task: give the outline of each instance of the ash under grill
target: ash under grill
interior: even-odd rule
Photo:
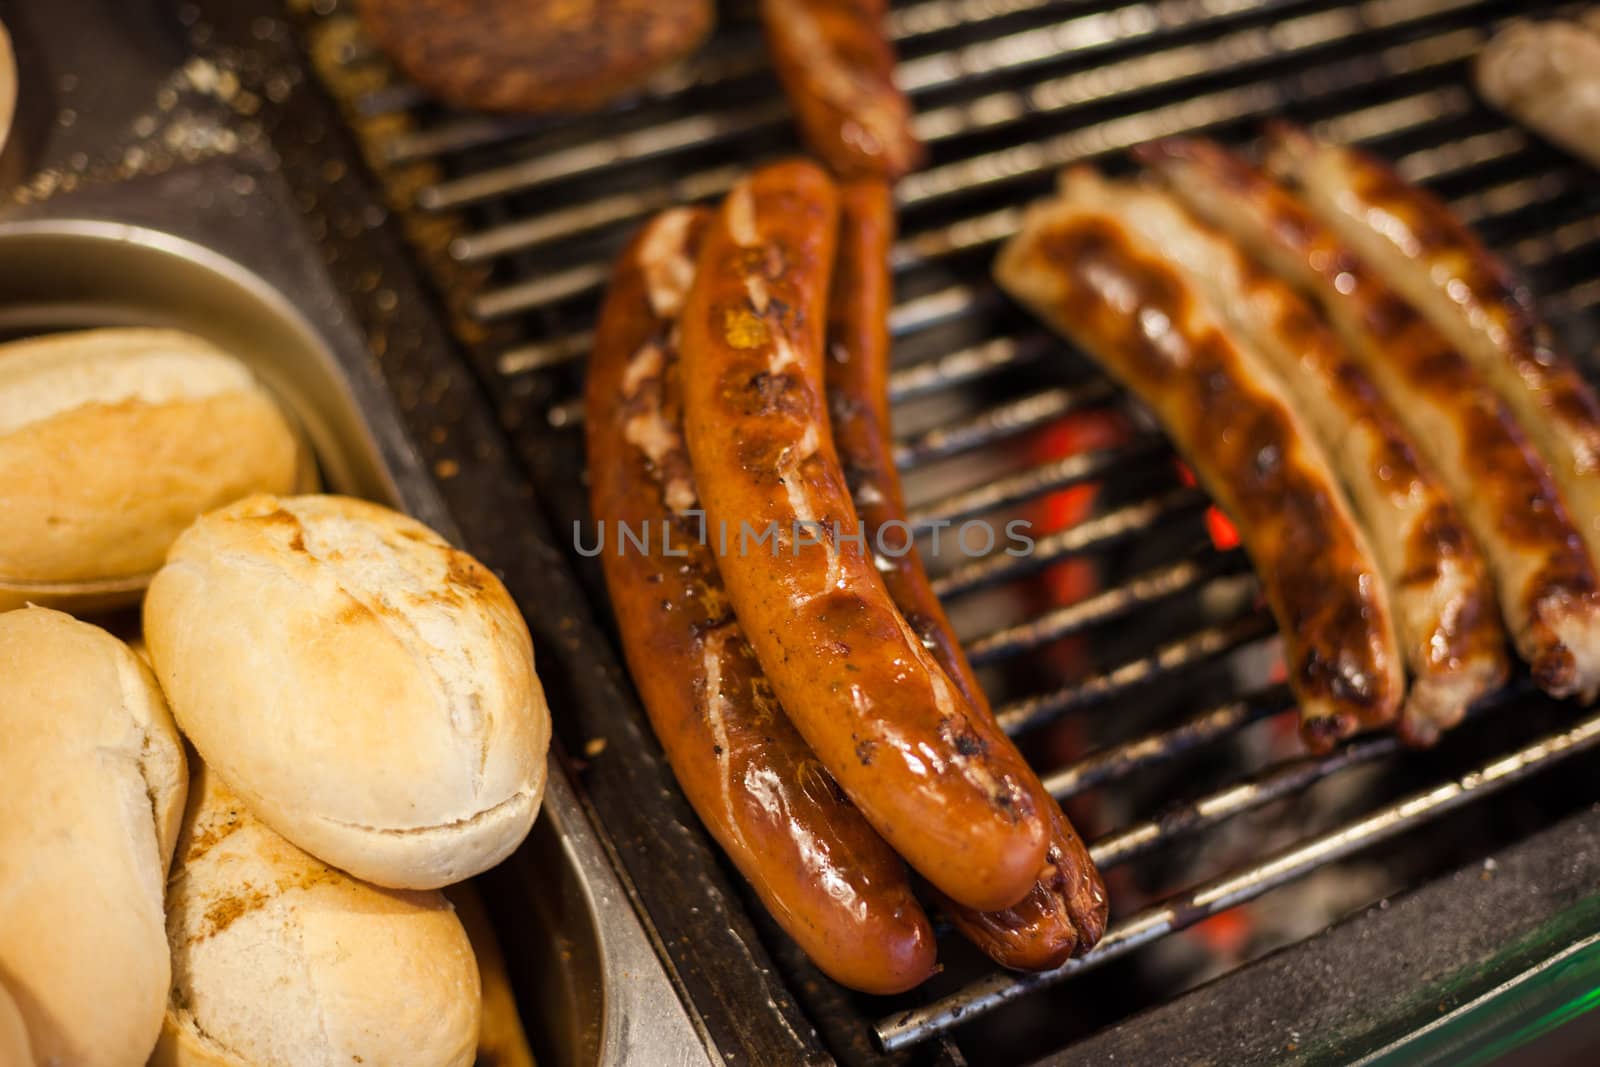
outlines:
[[[1240,551],[1208,532],[1206,497],[1184,482],[1157,430],[1082,358],[1009,307],[988,279],[989,259],[1062,165],[1087,159],[1122,168],[1119,150],[1154,137],[1195,130],[1247,142],[1261,118],[1284,113],[1335,139],[1366,143],[1442,194],[1535,284],[1546,312],[1577,352],[1593,351],[1600,294],[1600,186],[1585,168],[1488,111],[1471,92],[1469,62],[1502,19],[1571,6],[1466,0],[1159,0],[1150,4],[1046,0],[924,0],[896,5],[890,24],[932,163],[898,187],[902,235],[894,251],[897,454],[937,588],[994,698],[999,716],[1085,830],[1107,874],[1136,868],[1104,942],[1090,955],[1046,976],[1012,976],[958,956],[930,995],[890,1013],[881,1001],[838,997],[891,1052],[952,1031],[1085,972],[1120,960],[1317,871],[1396,839],[1600,743],[1600,716],[1548,702],[1516,683],[1433,754],[1405,754],[1391,737],[1362,737],[1321,758],[1272,741],[1293,702],[1272,668],[1273,629]],[[391,76],[345,13],[333,8],[307,21],[308,41],[434,277],[560,532],[585,519],[578,387],[609,259],[648,214],[674,203],[716,198],[757,160],[797,150],[785,108],[750,25],[731,22],[697,60],[605,117],[569,120],[498,119],[446,113]],[[1094,504],[1071,521],[1042,526],[1030,556],[928,554],[932,528],[976,517],[1038,519],[1051,502],[1093,486]],[[1225,867],[1163,856],[1201,851],[1216,832],[1246,821],[1262,847]],[[1109,413],[1122,430],[1084,450],[1041,447],[1053,427]],[[1091,560],[1092,585],[1065,597],[1046,577],[1077,560]],[[1355,804],[1318,807],[1310,800],[1365,769]],[[1147,997],[1084,1023],[1091,1029],[1150,1002]],[[865,1045],[840,1039],[846,1059],[874,1059]],[[1158,1000],[1184,987],[1148,982]],[[598,593],[596,572],[573,558]]]

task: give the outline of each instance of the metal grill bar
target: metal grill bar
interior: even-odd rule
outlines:
[[[1154,940],[1301,877],[1319,867],[1410,830],[1477,797],[1498,791],[1538,769],[1591,749],[1600,741],[1600,715],[1593,715],[1568,730],[1554,733],[1505,757],[1491,761],[1455,779],[1386,806],[1344,827],[1313,837],[1249,869],[1218,878],[1114,925],[1094,951],[1051,972],[1035,975],[997,974],[929,1005],[882,1019],[875,1028],[882,1044],[890,1052],[947,1031],[966,1020],[1122,956]]]
[[[1108,380],[1097,379],[1080,386],[1047,389],[988,409],[978,415],[951,426],[934,429],[898,444],[895,451],[895,462],[903,470],[911,469],[928,462],[978,448],[1050,423],[1070,413],[1106,403],[1116,395],[1116,390]]]
[[[1096,752],[1045,777],[1044,784],[1052,795],[1061,799],[1167,761],[1183,753],[1232,734],[1254,723],[1281,713],[1293,707],[1293,698],[1286,686],[1277,685],[1255,694],[1196,713],[1173,727],[1150,733]]]
[[[470,176],[421,189],[417,204],[425,210],[452,210],[482,201],[528,191],[549,184],[750,133],[783,120],[787,110],[777,102],[705,116],[696,115],[665,122],[607,141],[483,170]],[[902,63],[896,80],[911,95],[944,88],[976,78],[1019,70],[1091,48],[1098,48],[1148,35],[1161,27],[1141,5],[1083,17],[948,52]],[[1214,0],[1210,5],[1180,1],[1157,5],[1170,14],[1218,9],[1199,21],[1216,21],[1243,13],[1259,13],[1293,5],[1292,0],[1261,3],[1238,0]],[[956,116],[936,111],[917,115],[917,134],[932,143],[965,131]],[[973,113],[980,120],[987,115],[999,116],[1006,109],[992,104]],[[712,77],[700,85],[714,84],[724,78]],[[744,67],[737,63],[725,78]],[[760,69],[759,54],[750,69]]]
[[[1035,117],[1184,80],[1222,65],[1278,57],[1275,40],[1293,41],[1297,49],[1327,44],[1356,23],[1322,18],[1321,36],[1294,33],[1295,23],[1248,31],[1216,41],[1170,49],[1045,82],[1024,91],[1002,91],[967,102],[917,114],[917,135],[931,145]],[[464,261],[479,261],[559,237],[571,237],[592,229],[636,221],[672,202],[700,200],[723,194],[737,177],[738,169],[719,167],[693,173],[680,180],[674,196],[659,188],[588,203],[581,213],[571,212],[498,227],[457,241],[452,252]],[[587,146],[535,162],[520,162],[421,190],[418,203],[426,209],[448,209],[626,163],[639,162],[671,150],[697,146],[677,127],[688,120],[678,120],[665,136],[638,143],[619,137],[606,154]],[[911,90],[945,88],[964,78],[998,73],[1050,59],[1060,61],[1064,52],[1040,52],[1041,44],[1052,39],[1110,42],[1127,38],[1104,27],[1105,15],[1092,15],[1021,35],[1026,41],[996,41],[984,61],[944,54],[902,66],[900,81]],[[781,114],[757,111],[733,113],[714,128],[717,139],[747,134],[777,122]],[[1224,14],[1266,9],[1290,5],[1233,3]],[[1147,15],[1144,7],[1106,14]],[[949,68],[920,82],[920,73]],[[609,153],[610,163],[595,163]]]
[[[1033,361],[1057,346],[1057,341],[1045,334],[1033,334],[1020,340],[1007,337],[997,338],[969,348],[959,350],[916,365],[895,370],[891,375],[889,389],[891,402],[897,403],[980,379],[996,372]]]
[[[1137,686],[1143,686],[1217,658],[1277,633],[1272,619],[1266,611],[1255,610],[1233,621],[1205,627],[1180,640],[1160,646],[1149,654],[1115,668],[1050,692],[1006,705],[997,711],[997,718],[1005,732],[1012,734],[1039,727],[1068,713],[1093,704],[1103,703]]]
[[[1024,92],[995,94],[961,106],[919,115],[917,132],[931,144],[1087,104],[1107,102],[1204,74],[1225,65],[1245,67],[1341,40],[1357,24],[1342,8],[1318,16],[1316,35],[1286,24],[1141,57],[1037,85]],[[1225,90],[1081,129],[1051,140],[970,157],[910,176],[898,189],[898,202],[906,209],[997,182],[1023,178],[1166,134],[1255,115],[1282,102],[1269,86],[1258,84],[1243,90]],[[750,111],[731,116],[692,116],[660,127],[475,174],[420,190],[418,203],[429,209],[451,208],[655,156],[672,149],[736,135]],[[668,202],[662,191],[621,195],[553,216],[536,217],[458,240],[453,249],[465,259],[478,260],[529,246],[523,238],[550,239],[573,236],[593,228],[638,221]],[[1370,81],[1375,63],[1382,73],[1411,73],[1460,60],[1482,46],[1482,31],[1454,30],[1426,40],[1318,69],[1318,96]],[[736,172],[721,166],[680,179],[684,199],[697,200],[721,194],[731,183]],[[488,319],[533,307],[527,299],[489,293],[475,312]],[[1462,94],[1438,101],[1459,111],[1468,106]]]
[[[1400,751],[1400,742],[1392,735],[1358,740],[1327,755],[1287,761],[1263,773],[1242,780],[1190,802],[1170,808],[1154,818],[1132,825],[1091,845],[1091,852],[1096,864],[1104,869],[1139,856],[1168,841],[1189,837],[1240,814],[1259,809],[1273,801],[1290,796],[1343,769],[1371,762]]]
[[[1113,471],[1126,472],[1139,460],[1169,451],[1164,438],[1148,433],[1115,448],[1079,453],[988,482],[976,488],[948,495],[911,511],[913,526],[924,530],[942,522],[956,522],[985,513],[1011,507],[1046,494],[1107,475]]]
[[[1590,219],[1563,226],[1559,237],[1554,233],[1535,234],[1517,243],[1512,250],[1513,257],[1526,269],[1541,268],[1564,256],[1586,249],[1600,239],[1600,222]],[[985,288],[983,297],[974,296],[970,287],[955,286],[936,294],[927,302],[916,306],[914,320],[919,327],[957,320],[978,310],[984,300],[999,299],[992,287]],[[521,370],[528,362],[543,359],[547,367],[585,354],[592,335],[586,333],[565,338],[556,343],[567,358],[551,357],[548,345],[519,351],[517,370]],[[553,406],[546,416],[552,427],[577,427],[582,421],[581,401],[573,399]],[[1572,295],[1555,298],[1556,303],[1565,311],[1585,311],[1599,301],[1590,288],[1592,280],[1574,289]],[[1475,224],[1481,225],[1493,216],[1473,213],[1469,204],[1467,213]],[[568,284],[560,275],[547,280],[560,287]],[[596,265],[593,269],[604,275],[605,267]],[[896,308],[897,312],[912,305],[906,304]],[[907,316],[900,316],[903,328]]]
[[[1054,609],[1034,619],[999,630],[965,643],[965,648],[972,663],[981,666],[1032,650],[1151,605],[1197,589],[1214,578],[1240,573],[1249,565],[1241,551],[1207,552],[1196,558],[1185,559],[1139,576],[1120,585],[1071,604]]]
[[[1180,488],[1146,501],[1126,506],[1035,540],[1034,549],[1026,555],[1013,556],[1000,553],[981,557],[963,564],[932,580],[933,589],[941,599],[950,599],[979,588],[1039,570],[1063,558],[1099,548],[1176,519],[1183,514],[1201,511],[1208,501],[1198,489]]]
[[[1462,71],[1502,14],[1517,11],[1502,0],[1123,0],[1088,13],[1057,0],[925,0],[895,7],[888,21],[904,57],[897,77],[920,104],[916,122],[938,165],[907,178],[896,190],[905,232],[891,254],[897,281],[912,293],[891,312],[894,338],[914,342],[920,360],[892,372],[891,400],[963,400],[960,389],[978,382],[1001,400],[976,410],[969,401],[938,428],[903,437],[895,458],[924,481],[964,469],[969,455],[1011,449],[1003,474],[968,488],[947,487],[912,513],[917,531],[1011,509],[1084,482],[1160,473],[1169,447],[1136,416],[1129,438],[1116,446],[1013,468],[1018,439],[1078,411],[1125,407],[1124,397],[1100,377],[1059,383],[1084,365],[1050,366],[1065,346],[1036,328],[986,336],[972,326],[1015,328],[982,263],[1022,222],[1021,194],[1035,195],[1053,170],[1162,135],[1229,127],[1290,108],[1319,117],[1324,136],[1381,145],[1407,177],[1443,188],[1462,219],[1515,238],[1513,256],[1568,288],[1552,296],[1552,313],[1585,313],[1600,304],[1600,227],[1584,169],[1557,161],[1539,140],[1482,112]],[[459,211],[464,229],[448,247],[454,260],[489,266],[494,282],[462,293],[474,317],[511,329],[537,324],[527,340],[491,353],[494,386],[520,375],[560,372],[541,384],[551,427],[576,427],[583,417],[572,374],[592,344],[591,313],[622,231],[669,204],[719,197],[788,122],[752,32],[669,73],[603,119],[507,119],[419,113],[416,128],[382,142],[378,156],[396,163],[433,159],[448,177],[417,194],[421,209]],[[966,644],[974,663],[997,672],[1065,637],[1126,634],[1131,622],[1166,605],[1193,605],[1206,623],[1117,654],[1126,658],[1068,686],[1028,694],[998,707],[1002,727],[1014,735],[1092,706],[1114,711],[1138,690],[1220,662],[1274,636],[1242,551],[1215,551],[1194,524],[1194,539],[1113,588],[986,631]],[[880,1021],[884,1046],[899,1049],[1242,902],[1596,743],[1600,717],[1572,729],[1121,920],[1092,955],[1045,976],[996,974],[928,1006]],[[1360,738],[1327,756],[1283,762],[1110,834],[1092,847],[1102,865],[1122,862],[1399,751],[1393,738]],[[1278,684],[1203,707],[1102,748],[1043,776],[1057,798],[1112,784],[1292,709],[1293,694]],[[1164,489],[1039,539],[1030,558],[996,555],[962,562],[934,579],[946,601],[1021,580],[1066,558],[1105,551],[1175,522],[1192,524],[1209,501],[1197,488]],[[357,99],[365,113],[419,107],[422,96],[395,84]],[[1006,372],[1036,365],[1053,376],[1028,388]],[[375,57],[357,48],[345,61],[366,64]]]
[[[917,233],[898,244],[894,260],[901,271],[955,254],[987,251],[1015,233],[1021,222],[1021,210],[1009,207]],[[1584,191],[1583,176],[1577,168],[1513,180],[1457,198],[1451,205],[1465,220],[1476,223],[1518,212],[1564,194]],[[1398,161],[1402,170],[1415,180],[1433,180],[1486,164],[1506,162],[1529,147],[1525,136],[1508,127],[1474,137],[1472,147],[1449,155],[1448,146],[1420,150]],[[895,333],[902,335],[962,317],[975,311],[980,299],[966,286],[955,286],[901,305],[895,311]],[[515,374],[556,365],[584,357],[588,351],[590,335],[586,332],[549,342],[521,347],[504,354],[502,373]],[[544,285],[515,290],[519,301],[533,296],[535,307],[584,295],[603,281],[603,275],[557,276]],[[1556,253],[1531,239],[1515,251],[1528,266],[1536,266]],[[1407,108],[1412,117],[1427,121],[1439,117],[1420,105]],[[1002,347],[1009,342],[1002,339],[991,344]]]
[[[935,292],[899,304],[890,312],[889,323],[891,334],[897,338],[963,318],[984,306],[998,302],[998,291],[989,284],[977,289],[965,284],[956,284]]]

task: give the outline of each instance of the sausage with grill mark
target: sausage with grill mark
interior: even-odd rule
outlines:
[[[1486,561],[1444,486],[1366,374],[1310,306],[1289,284],[1259,267],[1228,237],[1187,212],[1169,192],[1144,184],[1106,184],[1100,193],[1110,210],[1164,253],[1209,299],[1285,386],[1341,478],[1388,583],[1411,681],[1401,713],[1400,729],[1410,743],[1426,745],[1457,724],[1473,701],[1502,684],[1508,673],[1506,639]]]
[[[1551,475],[1506,404],[1455,345],[1285,188],[1212,142],[1164,141],[1147,155],[1187,204],[1234,236],[1268,266],[1316,299],[1353,355],[1360,361],[1447,487],[1486,556],[1497,587],[1499,603],[1514,644],[1540,687],[1553,696],[1592,695],[1600,688],[1600,594],[1594,565]]]
[[[891,191],[880,181],[862,181],[842,186],[840,236],[828,320],[827,384],[836,447],[870,546],[877,548],[876,565],[899,610],[976,712],[993,721],[993,712],[932,588],[913,543],[890,434],[888,313],[893,298],[888,253],[895,233]],[[1044,866],[1025,899],[1011,908],[987,913],[964,907],[941,895],[940,905],[954,926],[996,962],[1020,970],[1048,970],[1091,949],[1103,933],[1108,915],[1105,888],[1080,837],[1054,800],[1046,801],[1051,833]]]
[[[894,84],[895,54],[883,31],[886,0],[762,0],[761,9],[768,49],[807,144],[841,178],[878,177],[895,180],[920,165],[925,151],[911,129],[911,105]]]
[[[1048,834],[1046,796],[1036,777],[1000,732],[961,695],[897,610],[873,564],[833,444],[824,391],[824,330],[839,211],[834,183],[812,164],[794,161],[765,166],[737,184],[723,203],[707,235],[681,325],[687,447],[708,520],[719,541],[726,529],[730,543],[718,562],[729,599],[778,697],[801,735],[871,824],[927,881],[966,906],[983,909],[1010,908],[1029,892],[1044,857]],[[740,536],[748,529],[774,538],[768,547]]]
[[[1280,124],[1271,131],[1268,168],[1297,187],[1310,210],[1349,244],[1356,254],[1432,321],[1503,398],[1547,463],[1564,501],[1593,558],[1600,558],[1600,401],[1565,353],[1558,350],[1527,289],[1517,284],[1507,267],[1434,195],[1403,180],[1390,166],[1361,151],[1314,140],[1296,128]]]
[[[677,318],[694,273],[694,255],[710,213],[677,208],[654,219],[622,255],[607,294],[588,371],[586,425],[593,514],[602,528],[602,561],[629,669],[674,772],[694,810],[779,923],[823,971],[847,986],[876,994],[898,993],[923,981],[935,967],[935,939],[903,863],[846,799],[788,721],[730,609],[710,546],[700,542],[696,489],[682,439]],[[618,540],[622,526],[652,538],[650,552]]]
[[[1058,198],[1031,206],[1020,232],[1001,250],[994,273],[1004,289],[1101,363],[1151,407],[1212,497],[1235,521],[1283,635],[1290,682],[1300,700],[1303,738],[1313,750],[1323,750],[1364,726],[1383,726],[1395,720],[1403,693],[1403,679],[1388,594],[1367,543],[1320,448],[1279,383],[1157,248],[1138,236],[1094,199],[1090,177],[1069,175]]]

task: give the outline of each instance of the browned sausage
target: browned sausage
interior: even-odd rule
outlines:
[[[1436,196],[1404,181],[1390,166],[1363,152],[1314,140],[1296,128],[1278,124],[1271,135],[1270,169],[1294,181],[1311,211],[1349,243],[1357,254],[1433,322],[1506,402],[1548,465],[1569,511],[1594,558],[1600,558],[1600,401],[1565,353],[1558,350],[1529,293],[1517,284],[1506,267]]]
[[[1510,668],[1488,565],[1441,479],[1420,456],[1395,414],[1365,373],[1310,305],[1283,280],[1261,269],[1231,239],[1188,212],[1170,193],[1148,183],[1103,183],[1095,194],[1131,228],[1156,247],[1203,293],[1265,365],[1278,375],[1342,480],[1387,581],[1411,681],[1401,716],[1400,730],[1411,744],[1429,744],[1460,721],[1473,702],[1503,682]]]
[[[912,893],[906,866],[848,802],[786,718],[741,631],[724,594],[711,547],[700,542],[695,489],[681,434],[681,402],[675,323],[693,273],[693,256],[709,213],[684,209],[663,213],[644,230],[619,260],[600,320],[588,374],[586,425],[593,511],[601,526],[603,566],[629,666],[658,737],[690,804],[777,920],[822,970],[845,985],[879,995],[906,990],[928,977],[935,963],[935,942],[927,919]],[[620,536],[623,527],[650,538],[648,552]]]
[[[1236,237],[1273,270],[1316,297],[1350,352],[1360,361],[1447,487],[1488,559],[1507,626],[1535,681],[1551,695],[1592,694],[1600,687],[1600,596],[1595,569],[1546,466],[1500,397],[1473,365],[1441,332],[1287,190],[1256,169],[1209,141],[1172,141],[1157,146],[1149,155],[1186,203]]]
[[[847,184],[841,188],[840,236],[828,320],[827,384],[836,446],[870,546],[876,547],[878,568],[897,607],[974,709],[993,720],[993,712],[935,594],[908,533],[910,528],[890,436],[888,312],[893,298],[888,256],[894,233],[892,198],[887,184],[871,180]],[[1015,907],[996,912],[978,912],[941,896],[941,906],[955,927],[996,962],[1016,969],[1047,970],[1091,949],[1106,928],[1107,902],[1103,883],[1075,829],[1052,798],[1047,807],[1052,832],[1045,867],[1027,897]]]
[[[642,86],[657,71],[693,51],[712,30],[716,11],[710,0],[357,0],[356,10],[366,30],[404,75],[456,108],[531,113],[591,111]]]
[[[1000,253],[995,273],[1002,286],[1054,328],[1076,342],[1150,406],[1213,497],[1236,522],[1283,634],[1291,684],[1300,700],[1303,736],[1312,749],[1323,749],[1362,726],[1386,725],[1395,719],[1404,688],[1388,595],[1365,537],[1356,523],[1327,459],[1275,377],[1233,334],[1193,286],[1147,242],[1137,236],[1068,177],[1058,199],[1033,205],[1020,232]]]
[[[1044,856],[1048,833],[1045,795],[1036,777],[997,730],[961,696],[900,614],[873,566],[832,441],[824,390],[824,328],[837,225],[837,189],[817,166],[796,160],[765,167],[734,186],[706,237],[682,324],[686,436],[696,480],[713,534],[730,542],[718,562],[730,600],[790,720],[868,820],[917,871],[952,898],[985,910],[1011,907],[1029,892]],[[742,536],[746,530],[772,537],[760,546]]]
[[[761,10],[770,55],[807,144],[841,177],[881,177],[893,180],[918,167],[925,150],[911,130],[911,105],[894,84],[895,54],[883,31],[885,0],[762,0]]]
[[[1599,168],[1600,145],[1595,136],[1600,127],[1600,7],[1590,7],[1571,22],[1560,19],[1517,19],[1504,26],[1482,49],[1476,61],[1476,82],[1485,99],[1520,123]]]

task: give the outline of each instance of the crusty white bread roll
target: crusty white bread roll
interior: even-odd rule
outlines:
[[[297,487],[302,457],[297,437],[272,399],[242,363],[199,338],[175,330],[105,329],[45,336],[0,345],[0,563],[0,610],[27,602],[99,607],[132,602],[161,563],[169,545],[197,515],[255,492],[293,492]]]
[[[29,1067],[35,1063],[24,1021],[18,1008],[2,982],[0,982],[0,1067]]]
[[[0,614],[0,830],[0,980],[20,1011],[38,1062],[65,1065],[143,1065],[157,1038],[170,975],[163,916],[164,885],[184,806],[187,777],[181,741],[151,673],[122,643],[104,631],[49,609],[31,608]]]
[[[434,888],[459,881],[499,862],[525,838],[542,799],[550,725],[526,627],[507,591],[491,572],[420,523],[378,505],[335,496],[255,496],[205,516],[181,536],[151,586],[144,607],[145,642],[179,724],[205,760],[265,822],[307,852],[364,880],[396,888]]]
[[[174,979],[152,1065],[223,1067],[330,1067],[353,1064],[444,1067],[472,1064],[480,1021],[479,975],[466,933],[447,900],[437,891],[384,890],[362,883],[315,860],[264,826],[212,771],[197,763],[176,864],[169,883],[167,929]]]

